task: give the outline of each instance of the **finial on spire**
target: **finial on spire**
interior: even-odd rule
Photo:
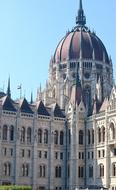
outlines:
[[[82,0],[80,0],[79,3],[79,7],[78,14],[76,18],[76,24],[80,26],[84,26],[86,23],[86,17],[85,17],[83,8],[82,4]]]
[[[7,97],[8,95],[11,99],[11,95],[10,84],[10,77],[9,75],[8,82],[7,93]]]

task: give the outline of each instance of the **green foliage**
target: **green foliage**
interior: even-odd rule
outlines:
[[[31,190],[33,189],[29,186],[6,186],[2,185],[4,186],[0,186],[0,190]]]

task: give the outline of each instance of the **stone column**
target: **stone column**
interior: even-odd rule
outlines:
[[[16,115],[15,130],[15,138],[14,136],[15,140],[15,144],[14,155],[14,184],[20,184],[19,178],[21,170],[20,161],[20,144],[21,130],[20,122],[21,118],[20,119],[21,115],[20,117],[20,112],[17,112]]]
[[[37,156],[37,127],[36,129],[37,123],[36,125],[37,121],[37,116],[38,115],[34,114],[33,123],[32,130],[33,128],[32,132],[33,136],[32,141],[33,146],[32,147],[32,177],[31,175],[32,179],[32,189],[35,190],[37,189],[37,177],[38,171]]]
[[[52,119],[49,123],[49,129],[50,127],[49,134],[49,149],[48,147],[49,151],[49,156],[48,154],[49,158],[48,156],[49,161],[48,164],[49,162],[48,167],[48,190],[54,190],[54,128]]]
[[[106,109],[105,118],[105,164],[104,171],[105,169],[104,173],[105,185],[108,189],[110,186],[110,180],[109,182],[110,178],[110,170],[109,172],[110,168],[110,149],[108,143],[108,118],[107,114],[108,114]]]

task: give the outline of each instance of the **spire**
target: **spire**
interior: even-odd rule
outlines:
[[[79,76],[78,70],[77,68],[76,81],[76,89],[79,87],[81,87],[81,82]]]
[[[31,98],[30,102],[32,105],[33,101],[33,93],[31,91]]]
[[[82,100],[82,93],[81,82],[79,78],[78,69],[77,70],[76,77],[73,87],[72,85],[71,99],[70,100],[71,102],[74,106],[79,105]]]
[[[11,94],[10,85],[10,77],[9,75],[8,81],[7,94],[7,96],[11,98]]]
[[[80,26],[84,26],[86,23],[86,17],[85,17],[83,8],[82,4],[82,0],[80,0],[79,3],[79,7],[78,14],[76,18],[76,24]]]

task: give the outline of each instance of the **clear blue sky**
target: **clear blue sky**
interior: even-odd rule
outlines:
[[[0,0],[0,72],[0,88],[4,88],[6,92],[8,76],[10,75],[11,79],[11,85],[12,97],[15,99],[19,97],[19,92],[17,89],[17,85],[22,84],[23,89],[23,95],[25,94],[28,100],[30,100],[30,94],[32,90],[34,94],[34,99],[36,96],[36,92],[37,88],[41,83],[43,87],[48,76],[48,68],[51,55],[53,55],[56,47],[59,41],[65,34],[68,29],[71,30],[75,25],[75,17],[77,12],[78,6],[78,0],[70,0],[72,1],[64,0]],[[116,9],[116,0],[83,0],[83,5],[87,19],[87,25],[91,30],[95,30],[97,35],[101,38],[107,49],[109,54],[112,58],[114,67],[114,73],[116,77]]]

